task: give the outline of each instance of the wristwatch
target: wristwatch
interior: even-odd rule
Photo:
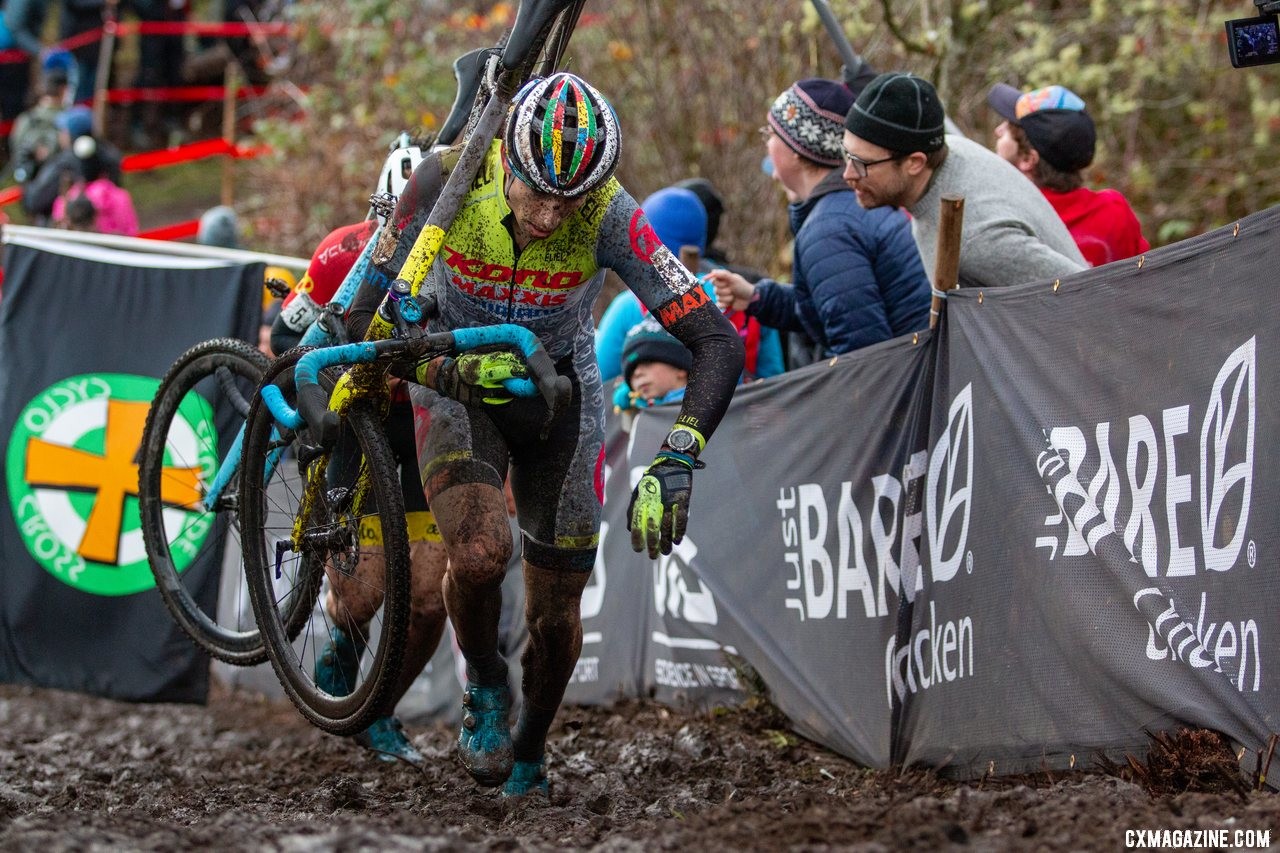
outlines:
[[[691,430],[681,427],[676,427],[670,431],[665,441],[666,446],[677,452],[690,456],[696,456],[700,450],[697,437]]]

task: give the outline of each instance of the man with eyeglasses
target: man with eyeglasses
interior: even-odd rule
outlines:
[[[795,238],[791,285],[764,278],[755,284],[724,268],[710,272],[720,307],[742,310],[766,326],[804,334],[816,344],[804,360],[793,357],[792,368],[927,327],[930,298],[928,279],[911,238],[908,220],[899,210],[864,210],[840,176],[843,121],[856,95],[844,83],[812,77],[793,84],[773,102],[761,131],[775,177],[788,193],[790,222]]]
[[[954,194],[965,198],[959,276],[961,286],[991,287],[1066,276],[1087,266],[1065,225],[1041,193],[1003,158],[973,141],[945,133],[943,108],[933,85],[908,73],[892,72],[876,76],[859,96],[847,115],[843,137],[844,179],[864,208],[903,207],[913,216],[912,231],[926,270],[934,270],[941,197]]]

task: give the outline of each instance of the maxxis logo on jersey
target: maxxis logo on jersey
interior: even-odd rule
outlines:
[[[138,468],[136,458],[149,405],[159,384],[154,378],[122,374],[84,374],[63,379],[37,394],[20,412],[6,450],[6,484],[18,532],[29,553],[48,572],[70,586],[89,594],[118,597],[154,587],[143,541],[138,508]],[[166,497],[170,549],[179,572],[189,565],[210,531],[210,517],[181,509],[198,501],[198,483],[213,475],[218,463],[212,408],[197,394],[189,394],[180,406],[170,430],[164,480],[171,493]]]

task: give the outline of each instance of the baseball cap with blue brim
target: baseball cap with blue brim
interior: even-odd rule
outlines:
[[[1031,145],[1048,164],[1064,172],[1078,171],[1093,162],[1096,146],[1096,129],[1082,98],[1064,86],[1056,85],[1025,92],[1000,82],[991,88],[987,98],[991,107],[1006,120],[1021,127]]]

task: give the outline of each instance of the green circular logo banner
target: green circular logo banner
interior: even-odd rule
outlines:
[[[62,379],[35,396],[20,413],[6,451],[6,483],[16,524],[27,550],[44,569],[68,585],[93,595],[114,596],[133,594],[154,587],[143,540],[138,505],[138,467],[136,459],[149,406],[160,383],[154,378],[123,374],[85,374]],[[166,528],[175,565],[180,572],[189,566],[212,528],[212,516],[199,510],[200,483],[208,483],[218,467],[216,431],[211,407],[198,393],[187,393],[169,430],[163,474]]]

